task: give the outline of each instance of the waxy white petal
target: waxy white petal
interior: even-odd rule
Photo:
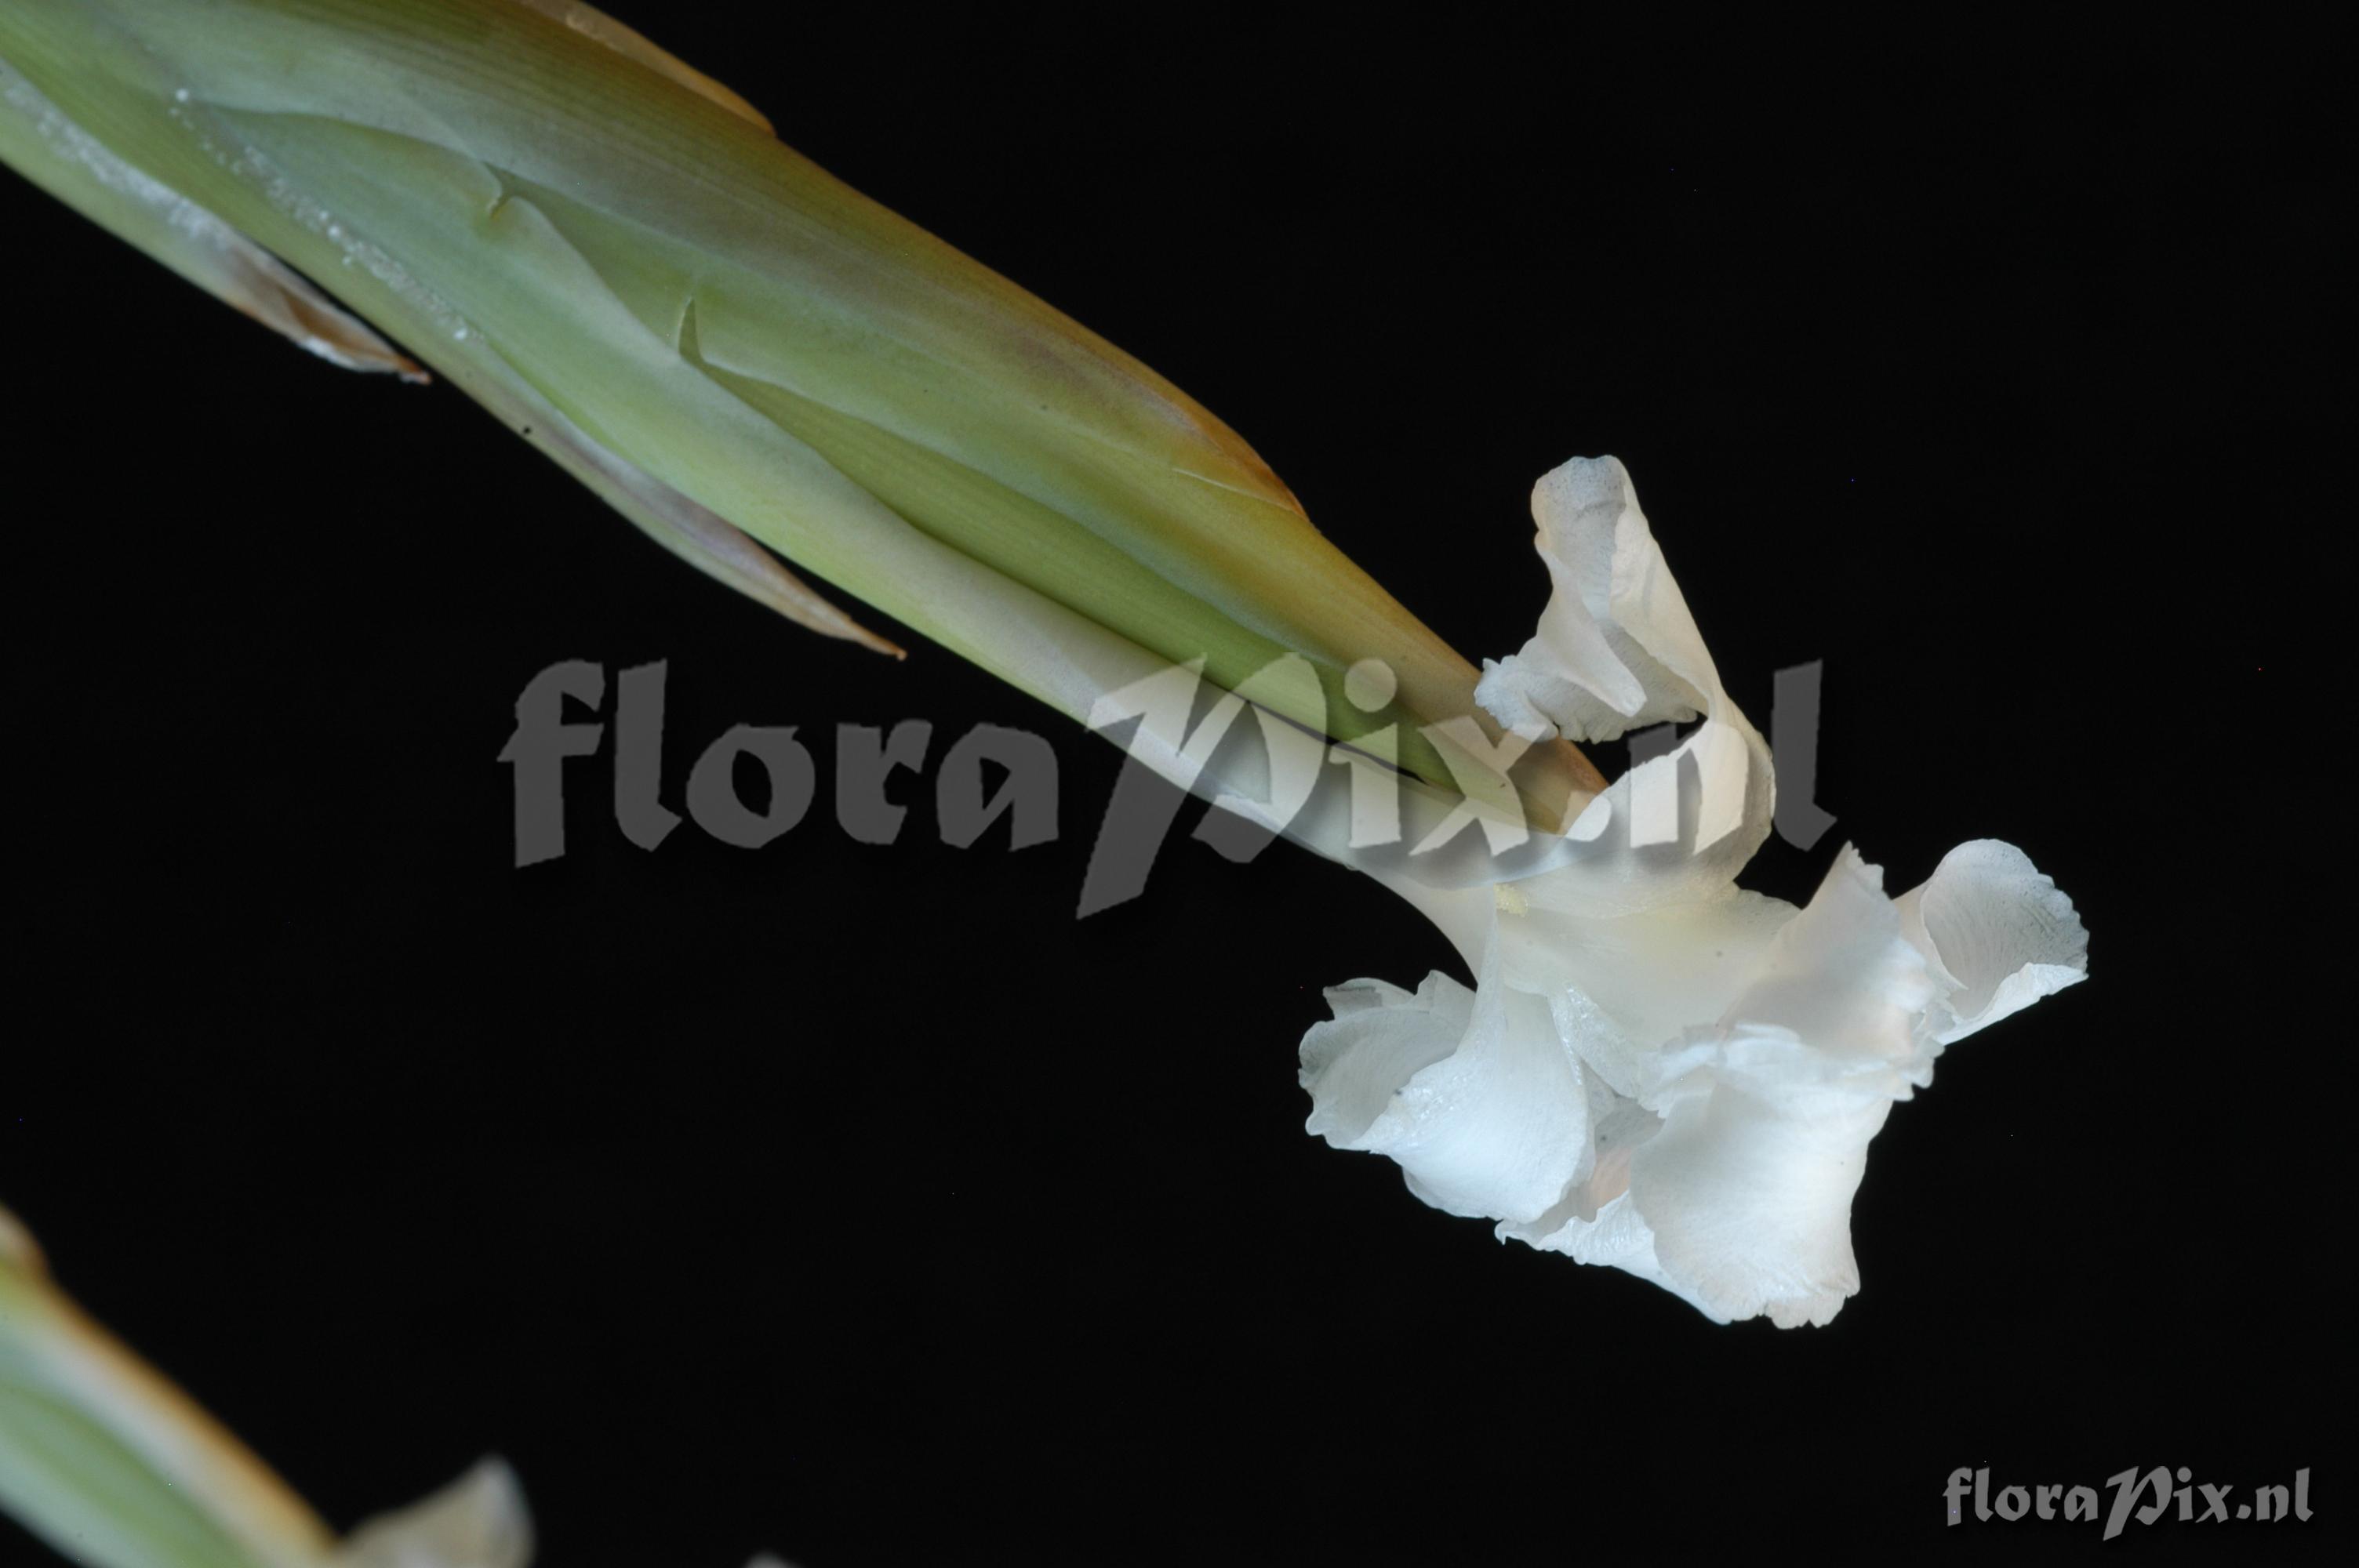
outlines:
[[[2086,977],[2088,935],[2071,902],[2016,846],[1987,839],[1964,843],[1951,851],[1927,883],[1897,899],[1906,933],[1953,987],[1937,1038],[1942,1044],[1962,1038]]]
[[[1756,957],[1750,979],[1715,1024],[1665,1047],[1657,1059],[1664,1081],[1647,1096],[1665,1125],[1632,1155],[1631,1195],[1638,1216],[1654,1232],[1658,1263],[1716,1318],[1732,1319],[1767,1314],[1782,1325],[1825,1322],[1859,1283],[1848,1230],[1850,1200],[1864,1170],[1866,1144],[1881,1128],[1893,1102],[1930,1077],[1932,1044],[1920,1038],[1918,1025],[1942,990],[1919,951],[1904,937],[1897,908],[1881,892],[1881,875],[1846,846],[1812,901]]]
[[[1495,959],[1473,993],[1440,974],[1430,976],[1416,995],[1367,980],[1328,993],[1338,1017],[1313,1029],[1303,1041],[1301,1078],[1315,1104],[1309,1128],[1339,1147],[1387,1154],[1402,1165],[1413,1192],[1432,1206],[1466,1217],[1534,1217],[1547,1210],[1584,1171],[1590,1157],[1583,1070],[1549,1024],[1544,1000],[1499,982]]]
[[[1768,834],[1774,816],[1774,773],[1767,746],[1727,693],[1621,463],[1609,458],[1572,460],[1541,479],[1532,492],[1538,547],[1555,586],[1538,632],[1516,656],[1486,663],[1476,697],[1501,723],[1586,741],[1612,739],[1637,728],[1701,717],[1704,721],[1672,751],[1626,772],[1589,808],[1603,824],[1576,824],[1581,843],[1560,870],[1516,883],[1527,903],[1600,915],[1721,897]]]
[[[1533,487],[1532,510],[1539,531],[1535,544],[1549,570],[1554,591],[1535,634],[1517,655],[1485,663],[1476,698],[1506,727],[1556,729],[1575,741],[1606,741],[1653,723],[1691,720],[1709,707],[1720,683],[1709,654],[1640,510],[1627,473],[1617,459],[1571,460],[1545,476]]]
[[[2084,976],[2086,935],[2069,901],[2016,848],[1984,839],[1954,849],[1925,885],[1896,901],[1884,893],[1882,872],[1846,846],[1806,909],[1735,889],[1733,878],[1767,834],[1775,802],[1767,748],[1726,696],[1619,464],[1609,459],[1569,463],[1536,486],[1534,509],[1556,590],[1538,634],[1515,657],[1488,666],[1479,695],[1503,723],[1552,727],[1586,741],[1701,714],[1705,722],[1674,752],[1625,773],[1593,806],[1589,831],[1553,845],[1541,872],[1497,887],[1481,928],[1464,893],[1436,900],[1437,919],[1478,972],[1474,990],[1436,974],[1415,994],[1367,980],[1329,993],[1338,1016],[1305,1036],[1302,1081],[1315,1102],[1311,1128],[1339,1146],[1390,1154],[1429,1204],[1497,1219],[1499,1235],[1660,1283],[1720,1322],[1765,1314],[1782,1326],[1826,1323],[1859,1285],[1848,1220],[1870,1142],[1897,1102],[1927,1084],[1942,1045]]]

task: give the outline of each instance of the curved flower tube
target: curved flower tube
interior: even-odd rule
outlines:
[[[1768,834],[1774,800],[1768,750],[1726,695],[1620,463],[1609,458],[1568,462],[1535,486],[1538,545],[1556,584],[1538,633],[1517,655],[1487,665],[1479,696],[1503,725],[1603,741],[1636,726],[1702,717],[1703,722],[1674,752],[1635,768],[1590,807],[1585,853],[1542,873],[1463,892],[1451,920],[1478,979],[1473,989],[1436,972],[1413,993],[1379,980],[1357,979],[1327,992],[1333,1015],[1301,1042],[1301,1081],[1314,1102],[1308,1128],[1337,1147],[1388,1154],[1423,1201],[1451,1213],[1495,1220],[1500,1237],[1622,1269],[1669,1289],[1718,1322],[1767,1315],[1781,1326],[1827,1323],[1860,1284],[1847,1223],[1869,1144],[1895,1103],[1930,1083],[1934,1059],[1950,1044],[2085,976],[2087,937],[2070,901],[2015,847],[1989,839],[1962,844],[1919,888],[1888,898],[1881,871],[1846,846],[1807,907],[1739,890],[1733,880]],[[1491,909],[1471,917],[1465,901],[1488,896]]]

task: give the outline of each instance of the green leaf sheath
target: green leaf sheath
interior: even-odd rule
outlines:
[[[1447,788],[1451,775],[1416,726],[1473,712],[1474,671],[1313,528],[1288,491],[1229,428],[1136,360],[799,157],[719,91],[639,41],[627,48],[518,0],[13,0],[0,16],[0,62],[72,130],[293,268],[522,429],[538,408],[562,417],[532,438],[674,548],[745,591],[792,598],[800,586],[728,544],[735,531],[1081,718],[1088,683],[1061,675],[1071,628],[1094,629],[1231,688],[1288,652],[1313,665],[1325,699],[1284,716],[1343,740],[1400,722],[1402,766]],[[1364,715],[1342,697],[1343,672],[1364,657],[1384,660],[1399,679],[1392,708]],[[1603,787],[1576,752],[1557,745],[1536,770],[1567,791]],[[0,131],[0,156],[28,164],[27,130]],[[147,223],[109,224],[175,262]],[[49,187],[69,184],[51,135]]]

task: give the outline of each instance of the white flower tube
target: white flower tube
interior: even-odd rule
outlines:
[[[1537,634],[1517,655],[1488,665],[1478,696],[1503,725],[1592,742],[1665,721],[1704,719],[1675,752],[1631,770],[1576,825],[1555,870],[1454,896],[1491,902],[1473,990],[1437,972],[1413,994],[1379,980],[1356,980],[1327,992],[1335,1016],[1304,1036],[1301,1078],[1314,1103],[1308,1128],[1338,1147],[1389,1154],[1426,1203],[1496,1222],[1499,1235],[1654,1280],[1721,1322],[1765,1314],[1782,1326],[1826,1323],[1860,1284],[1849,1238],[1849,1205],[1891,1105],[1928,1083],[1941,1047],[2085,976],[2087,938],[2069,900],[2013,846],[1982,839],[1951,850],[1924,886],[1890,899],[1878,870],[1846,847],[1806,908],[1736,889],[1733,879],[1767,836],[1775,806],[1768,750],[1726,694],[1620,464],[1611,458],[1571,461],[1536,485],[1533,508],[1556,590]],[[1463,947],[1469,920],[1445,922]]]

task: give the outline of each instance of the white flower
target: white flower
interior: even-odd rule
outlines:
[[[1768,749],[1728,697],[1618,461],[1571,461],[1536,485],[1533,508],[1556,589],[1536,635],[1516,656],[1487,665],[1478,697],[1504,725],[1607,741],[1633,728],[1701,717],[1704,722],[1675,751],[1626,773],[1574,828],[1554,870],[1422,903],[1471,952],[1475,989],[1434,973],[1414,992],[1366,979],[1328,991],[1334,1016],[1304,1037],[1301,1078],[1314,1103],[1308,1128],[1340,1147],[1390,1155],[1426,1203],[1496,1222],[1499,1235],[1654,1280],[1721,1322],[1766,1314],[1781,1325],[1826,1323],[1860,1284],[1849,1238],[1849,1205],[1891,1105],[1927,1085],[1943,1046],[2084,976],[2086,936],[2069,900],[2013,846],[1984,839],[1952,849],[1922,887],[1887,898],[1880,871],[1845,847],[1806,908],[1736,889],[1733,879],[1767,836],[1774,800]]]

